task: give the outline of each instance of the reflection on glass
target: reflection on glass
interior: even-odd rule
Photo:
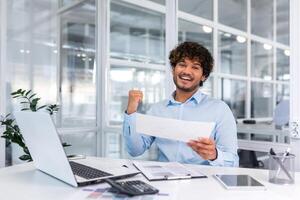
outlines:
[[[290,20],[289,16],[290,14],[289,10],[290,4],[290,0],[277,0],[277,37],[277,41],[284,44],[289,45],[290,41],[289,42],[290,26]]]
[[[272,46],[268,44],[264,44],[252,41],[251,44],[251,74],[253,77],[257,77],[262,78],[265,80],[272,80],[273,78],[273,51]]]
[[[67,6],[73,3],[78,2],[78,0],[58,0],[59,2],[60,7]]]
[[[179,43],[185,41],[190,41],[197,42],[203,45],[212,53],[213,45],[213,30],[211,27],[207,26],[205,26],[191,22],[186,21],[181,19],[179,19],[179,25],[178,30],[179,28],[178,39]]]
[[[62,33],[61,37],[62,49],[61,55],[62,75],[62,86],[61,84],[62,102],[61,108],[62,116],[62,126],[68,127],[81,126],[96,126],[96,104],[95,100],[96,98],[95,75],[95,27],[95,1],[87,1],[87,2],[66,13],[61,16],[62,24]]]
[[[290,79],[290,69],[289,71],[290,65],[289,61],[290,51],[288,50],[277,49],[277,80],[284,81],[289,81]]]
[[[290,88],[288,84],[278,84],[276,89],[277,91],[276,100],[276,104],[277,104],[283,100],[288,100],[290,97]]]
[[[251,117],[254,118],[272,117],[273,115],[273,85],[270,83],[251,82]]]
[[[0,42],[7,42],[7,49],[5,49],[7,56],[6,64],[7,72],[9,72],[9,79],[8,90],[15,91],[20,88],[25,89],[32,89],[41,99],[40,103],[56,103],[57,84],[56,70],[57,54],[56,34],[57,28],[56,19],[52,14],[57,11],[55,9],[56,2],[38,3],[31,3],[28,1],[7,1],[6,10],[7,8],[7,14],[6,19],[2,19],[2,21],[6,20],[7,24],[7,41],[0,41]],[[7,102],[11,101],[10,97]],[[47,17],[40,17],[42,16],[49,16]]]
[[[136,68],[132,67],[116,66],[112,66],[110,72],[109,78],[110,78],[109,104],[108,115],[109,125],[119,125],[122,123],[124,112],[127,107],[128,95],[128,91],[134,88],[136,88],[142,91],[144,95],[143,98],[143,103],[139,109],[138,107],[138,111],[143,113],[147,111],[153,103],[155,103],[163,99],[165,95],[164,89],[165,87],[165,83],[164,79],[165,75],[164,72],[155,70],[143,69]]]
[[[251,33],[265,38],[272,39],[273,39],[273,20],[274,12],[273,5],[274,1],[272,0],[251,0]]]
[[[247,41],[245,37],[224,32],[219,32],[219,43],[218,54],[221,65],[220,67],[222,73],[241,75],[245,76],[247,72]]]
[[[211,0],[196,0],[198,1],[192,0],[178,0],[178,7],[179,11],[182,11],[195,16],[201,17],[212,20],[213,18],[213,1]]]
[[[238,0],[240,1],[232,0],[222,0],[218,2],[219,18],[219,22],[225,25],[227,25],[241,30],[246,31],[247,27],[247,0]]]
[[[110,54],[111,58],[123,59],[124,60],[150,63],[165,64],[165,15],[157,12],[133,5],[115,1],[111,1],[110,22]]]
[[[68,147],[66,147],[64,148],[67,155],[71,155],[78,154],[89,156],[96,156],[96,133],[92,132],[85,132],[81,133],[67,134],[60,135],[61,141],[72,145]]]
[[[226,102],[232,111],[235,118],[245,118],[246,96],[246,81],[237,80],[221,78],[221,93],[222,91],[221,99]]]

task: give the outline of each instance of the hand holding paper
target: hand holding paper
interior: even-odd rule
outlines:
[[[206,122],[186,121],[159,117],[147,115],[136,113],[136,132],[152,136],[169,139],[177,140],[187,142],[194,139],[198,139],[200,137],[209,137],[211,133],[215,126],[215,122]]]
[[[188,145],[198,154],[204,159],[207,160],[215,160],[217,157],[217,152],[215,142],[213,139],[207,138],[200,138],[197,140],[192,140],[188,142]]]

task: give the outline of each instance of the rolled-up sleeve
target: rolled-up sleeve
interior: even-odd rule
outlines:
[[[149,149],[155,138],[150,136],[147,136],[142,134],[136,133],[136,129],[135,122],[136,117],[135,113],[133,113],[129,115],[125,113],[124,115],[123,130],[123,136],[125,140],[125,144],[127,152],[132,156],[138,156],[142,154],[148,149]]]
[[[238,145],[237,144],[237,132],[236,123],[232,113],[229,107],[224,103],[222,103],[223,105],[220,110],[220,117],[218,122],[216,126],[215,138],[217,153],[217,159],[213,160],[214,161],[209,161],[209,164],[215,166],[220,166],[237,167],[239,164],[239,158],[237,152]]]

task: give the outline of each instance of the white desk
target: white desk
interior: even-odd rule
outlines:
[[[215,200],[236,200],[248,199],[255,200],[266,200],[270,199],[274,200],[299,199],[300,193],[300,173],[296,173],[296,184],[292,185],[276,185],[268,182],[268,171],[264,170],[251,169],[231,168],[204,166],[193,166],[207,175],[209,178],[201,179],[182,180],[162,181],[157,181],[149,183],[162,191],[170,191],[170,199],[195,200],[204,199]],[[75,200],[74,195],[82,190],[81,188],[74,188],[35,169],[31,163],[27,163],[10,167],[0,169],[0,199],[3,200],[58,200],[60,199]],[[249,174],[261,182],[267,187],[267,191],[230,191],[223,188],[212,176],[212,175],[217,173]],[[95,162],[103,161],[104,162],[108,162],[113,159],[101,158],[88,158],[91,159],[95,159]],[[146,181],[142,175],[138,175],[136,176],[129,179],[140,179]],[[130,161],[126,160],[118,160],[126,164],[130,164]]]

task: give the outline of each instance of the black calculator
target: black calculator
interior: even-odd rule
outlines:
[[[106,182],[112,187],[109,191],[111,192],[125,194],[129,196],[145,195],[150,194],[155,194],[159,192],[159,190],[148,184],[142,181],[138,180],[129,181],[117,182],[110,179],[105,179],[105,183]]]

